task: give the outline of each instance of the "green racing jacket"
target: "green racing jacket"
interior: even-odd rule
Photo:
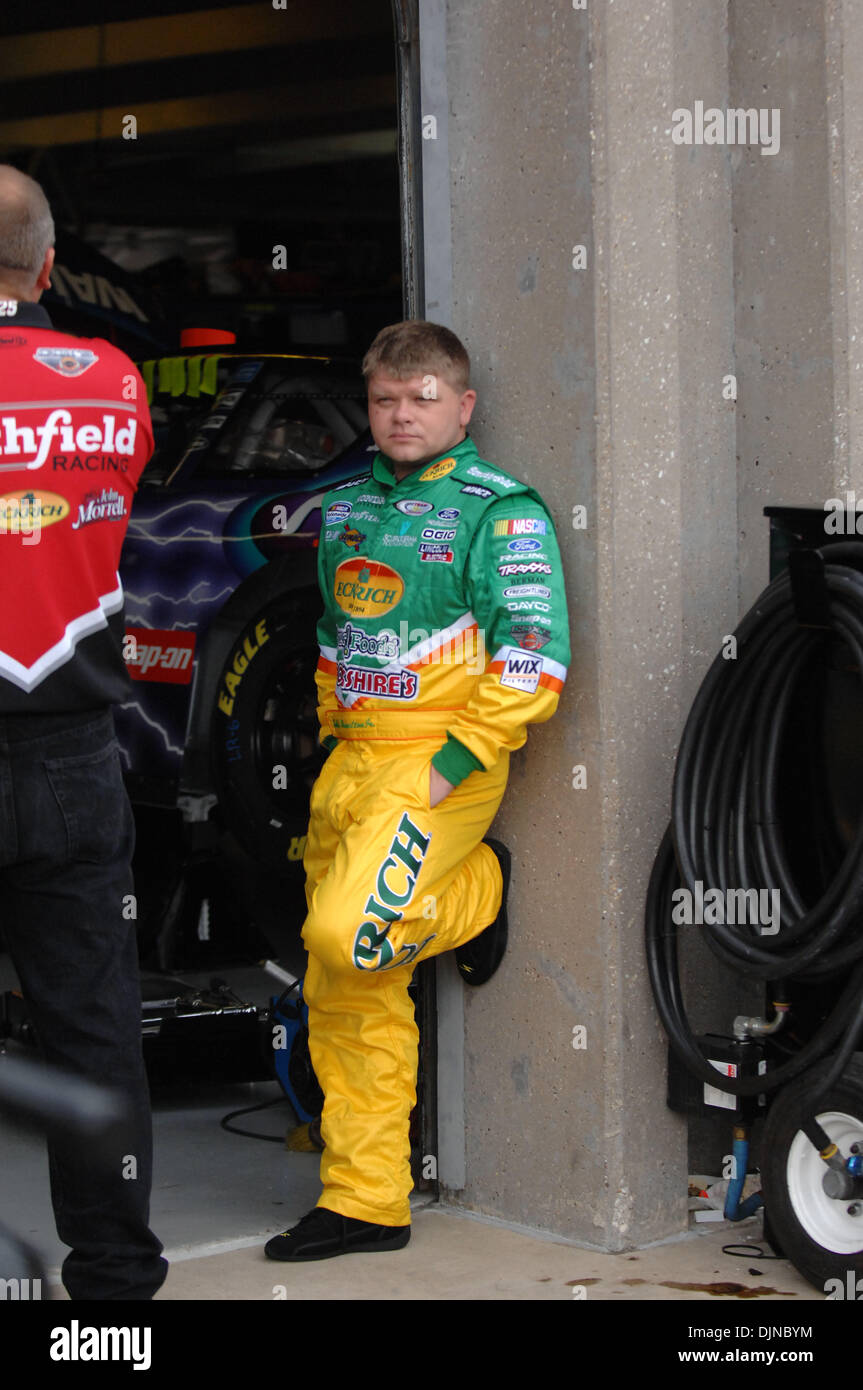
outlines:
[[[547,720],[556,709],[570,656],[566,602],[560,556],[551,518],[537,491],[481,460],[468,435],[456,447],[397,481],[389,458],[378,452],[369,474],[334,489],[323,500],[317,571],[325,609],[318,626],[320,657],[316,673],[322,741],[331,749],[339,739],[401,739],[440,737],[441,747],[432,764],[454,786],[474,770],[493,767],[501,749],[516,750],[526,741],[526,724]]]

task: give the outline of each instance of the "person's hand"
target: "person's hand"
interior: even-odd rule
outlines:
[[[430,789],[429,800],[430,808],[435,808],[453,789],[453,785],[442,776],[432,765],[430,771]]]

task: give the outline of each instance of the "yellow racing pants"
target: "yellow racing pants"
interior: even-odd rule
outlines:
[[[416,962],[469,942],[494,920],[501,906],[502,880],[496,856],[482,841],[499,806],[506,784],[509,755],[504,751],[492,771],[474,771],[432,810],[429,805],[430,766],[441,736],[407,740],[344,739],[329,756],[313,788],[305,862],[308,912],[302,935],[310,958],[303,991],[309,1010],[309,1038],[312,1063],[325,1098],[321,1126],[325,1148],[321,1162],[322,1193],[318,1205],[348,1217],[394,1226],[409,1224],[411,1187],[409,1121],[416,1099],[418,1033],[408,987]]]

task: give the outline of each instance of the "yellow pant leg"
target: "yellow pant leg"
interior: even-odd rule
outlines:
[[[314,793],[306,859],[309,913],[303,933],[310,959],[303,992],[309,1007],[310,1055],[324,1094],[321,1206],[345,1215],[390,1226],[410,1222],[409,1116],[415,1102],[417,1033],[408,986],[418,955],[425,958],[468,941],[492,921],[500,906],[501,878],[495,855],[480,843],[498,807],[506,783],[506,761],[492,773],[474,774],[433,810],[428,806],[428,768],[437,744],[411,742],[397,748],[355,744],[335,750],[339,760]]]

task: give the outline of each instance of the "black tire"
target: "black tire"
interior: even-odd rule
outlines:
[[[780,1091],[770,1110],[762,1134],[761,1169],[766,1213],[784,1255],[815,1288],[833,1298],[848,1298],[863,1273],[863,1216],[847,1213],[855,1199],[838,1200],[827,1197],[821,1185],[826,1166],[799,1126],[810,1116],[804,1099],[819,1076],[829,1070],[830,1060]],[[851,1142],[863,1143],[863,1053],[855,1053],[844,1073],[817,1102],[817,1120],[847,1159]]]
[[[215,693],[211,744],[214,780],[223,821],[254,860],[279,870],[287,877],[300,877],[307,829],[310,791],[324,758],[318,742],[317,702],[314,673],[319,653],[315,633],[316,595],[300,593],[261,610],[248,621],[231,648]]]

